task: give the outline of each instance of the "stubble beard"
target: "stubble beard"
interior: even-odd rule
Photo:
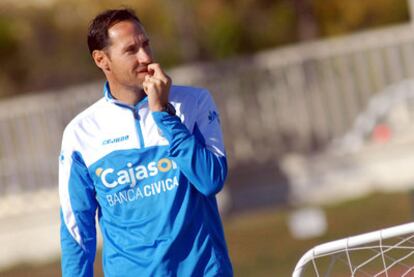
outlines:
[[[143,84],[144,80],[143,78],[139,78],[133,82],[131,82],[132,84],[131,83],[130,89],[136,93],[139,94],[145,93],[144,90]]]

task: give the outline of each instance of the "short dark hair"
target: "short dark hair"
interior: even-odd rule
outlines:
[[[92,21],[89,26],[87,40],[89,51],[92,55],[93,50],[101,50],[105,48],[108,44],[109,37],[108,36],[108,29],[115,24],[119,22],[128,20],[137,22],[137,23],[141,24],[141,22],[133,10],[126,8],[116,9],[107,10],[97,15]]]

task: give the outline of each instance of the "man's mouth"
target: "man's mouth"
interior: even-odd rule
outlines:
[[[148,71],[146,67],[144,68],[142,68],[135,71],[138,73],[148,73]]]

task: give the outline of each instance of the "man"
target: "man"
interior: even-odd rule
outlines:
[[[227,166],[217,110],[208,92],[203,89],[171,85],[171,81],[159,64],[154,63],[149,44],[149,40],[140,21],[131,9],[107,10],[97,16],[90,25],[88,37],[88,46],[95,63],[104,73],[107,81],[104,87],[104,97],[77,116],[66,127],[63,136],[59,170],[59,189],[61,205],[61,218],[62,276],[92,276],[96,247],[95,216],[96,212],[103,238],[103,267],[105,276],[232,276],[232,270],[215,197],[222,187],[227,173]]]

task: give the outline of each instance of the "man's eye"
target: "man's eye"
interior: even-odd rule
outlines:
[[[136,51],[136,47],[128,47],[125,52],[128,53],[134,53]]]

